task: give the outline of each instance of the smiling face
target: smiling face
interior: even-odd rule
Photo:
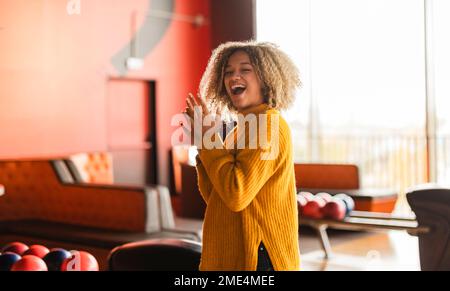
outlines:
[[[264,103],[264,99],[261,92],[261,86],[260,81],[255,71],[247,53],[243,51],[237,51],[231,55],[226,66],[224,74],[224,83],[227,93],[231,100],[235,108],[239,111],[241,111]]]

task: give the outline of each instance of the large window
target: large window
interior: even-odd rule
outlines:
[[[308,1],[276,0],[257,0],[257,38],[261,40],[274,42],[282,47],[296,63],[301,73],[302,81],[302,89],[298,91],[297,100],[292,109],[284,115],[291,125],[295,152],[295,157],[301,157],[310,156],[312,147],[309,146],[311,139],[309,135],[313,132],[309,128],[311,125],[311,89],[310,68],[310,43],[307,41],[310,33],[309,26],[309,10]]]
[[[430,59],[429,69],[430,73],[430,96],[435,99],[436,127],[436,179],[440,182],[450,182],[450,17],[450,1],[446,0],[434,0],[429,2],[428,6],[429,24],[428,30],[430,39],[429,43]]]
[[[299,92],[295,107],[285,114],[293,132],[296,161],[304,162],[344,162],[355,163],[360,167],[363,186],[376,188],[393,187],[402,192],[409,186],[428,181],[428,160],[427,143],[430,139],[427,119],[436,118],[438,137],[436,144],[437,161],[441,161],[447,146],[442,134],[450,134],[450,86],[448,81],[450,74],[450,43],[448,39],[450,4],[447,0],[433,0],[433,12],[427,11],[424,0],[257,0],[257,40],[275,42],[288,52],[300,68],[304,86]],[[436,165],[441,178],[445,165]],[[426,113],[431,101],[436,111]],[[431,59],[433,59],[433,74],[429,72]],[[433,22],[432,36],[430,34],[430,18]]]

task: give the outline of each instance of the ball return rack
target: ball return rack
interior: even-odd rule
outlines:
[[[334,229],[360,231],[374,231],[397,230],[406,231],[411,235],[416,236],[430,231],[430,227],[426,226],[419,226],[415,216],[397,216],[392,214],[371,212],[359,211],[352,211],[347,217],[342,220],[322,219],[315,219],[301,216],[299,219],[299,225],[306,225],[312,227],[316,232],[326,259],[332,258],[332,251],[330,241],[327,232],[328,228]]]

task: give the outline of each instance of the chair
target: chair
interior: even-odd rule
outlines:
[[[450,188],[446,188],[432,184],[422,185],[410,190],[407,194],[407,198],[408,202],[415,214],[419,225],[429,227],[430,232],[419,235],[419,245],[421,269],[425,271],[450,271]]]
[[[193,241],[180,239],[155,239],[127,244],[114,248],[111,252],[108,259],[109,270],[112,271],[198,271],[201,253],[201,244]]]

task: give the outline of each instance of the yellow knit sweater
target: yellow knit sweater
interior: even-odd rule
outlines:
[[[249,142],[249,130],[244,131],[247,147],[243,149],[224,149],[200,150],[197,166],[199,189],[207,205],[203,228],[203,245],[200,270],[205,271],[248,270],[256,270],[258,257],[258,246],[263,241],[275,270],[300,270],[300,261],[298,241],[298,219],[292,145],[289,127],[277,110],[270,109],[265,103],[240,113],[246,116],[250,113],[257,114],[264,113],[268,115],[267,130],[269,141],[275,140],[270,135],[275,114],[278,121],[277,128],[279,147],[278,152],[274,159],[264,160],[260,156],[273,148],[248,148]],[[225,142],[230,138],[237,139],[237,129],[228,135]]]

